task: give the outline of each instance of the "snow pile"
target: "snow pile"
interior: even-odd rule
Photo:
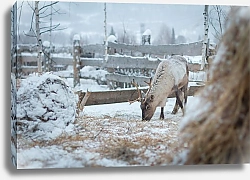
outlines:
[[[14,74],[12,72],[11,74],[11,147],[12,161],[15,166],[16,164],[16,133],[16,95],[17,91],[16,86],[16,79]]]
[[[49,73],[44,73],[46,74],[40,75],[34,74],[30,75],[27,79],[23,80],[19,89],[17,93],[17,118],[21,126],[19,126],[19,130],[23,131],[28,133],[28,135],[33,137],[35,135],[44,139],[50,138],[54,138],[66,131],[71,131],[73,127],[74,127],[72,123],[74,122],[76,113],[76,106],[77,98],[72,90],[69,86],[64,80],[57,76]]]
[[[86,78],[95,79],[101,82],[102,80],[102,82],[106,81],[106,79],[105,75],[109,73],[108,72],[104,70],[98,69],[94,68],[96,67],[90,66],[84,66],[81,70],[80,69],[81,77]]]

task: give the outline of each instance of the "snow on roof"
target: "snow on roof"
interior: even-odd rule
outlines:
[[[116,36],[112,35],[110,35],[109,37],[108,35],[107,41],[110,42],[117,42],[117,40]]]
[[[145,35],[151,35],[151,31],[152,30],[149,29],[145,30],[146,31],[142,34]]]
[[[79,34],[75,34],[73,37],[73,40],[80,40],[80,35]]]

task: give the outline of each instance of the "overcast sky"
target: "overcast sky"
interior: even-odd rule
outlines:
[[[203,27],[204,18],[203,13],[204,9],[204,5],[156,4],[128,3],[110,3],[108,2],[106,6],[107,8],[107,33],[109,33],[112,25],[116,33],[121,33],[123,29],[123,24],[127,31],[134,34],[138,34],[140,31],[140,24],[145,23],[145,29],[149,28],[152,32],[152,38],[156,37],[162,24],[166,24],[170,29],[174,28],[176,36],[181,35],[185,36],[189,42],[197,41],[199,36],[203,37]],[[104,35],[104,2],[60,2],[54,6],[54,10],[60,10],[61,14],[53,15],[53,24],[60,23],[60,28],[67,28],[62,31],[53,32],[52,36],[55,38],[60,34],[65,33],[69,34],[72,33],[77,33],[88,36],[91,42],[89,43],[101,43]],[[30,28],[31,14],[32,10],[26,1],[19,1],[18,5],[20,14],[20,9],[22,9],[19,26],[19,32],[28,32]],[[45,4],[48,4],[50,1],[46,2],[40,2],[39,6],[41,7]],[[30,2],[30,6],[34,6],[34,2]],[[48,23],[48,18],[42,20]],[[45,13],[49,14],[49,9]]]

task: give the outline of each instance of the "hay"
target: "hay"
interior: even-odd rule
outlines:
[[[201,100],[196,108],[207,106],[195,117],[191,114],[195,112],[187,112],[185,119],[186,124],[180,129],[180,143],[179,148],[183,153],[171,160],[173,164],[238,164],[250,162],[250,142],[249,129],[250,121],[249,104],[250,100],[249,97],[250,93],[249,89],[250,83],[250,18],[250,7],[244,8],[237,8],[232,10],[230,15],[229,22],[227,22],[227,30],[223,36],[219,46],[218,53],[211,67],[211,78],[204,89],[198,96]],[[185,151],[187,154],[183,155]]]

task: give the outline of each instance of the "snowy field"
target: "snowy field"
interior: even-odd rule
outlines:
[[[177,140],[178,127],[182,117],[181,110],[175,115],[171,115],[175,100],[174,98],[169,98],[165,110],[165,120],[159,120],[160,109],[157,109],[155,114],[152,119],[148,122],[141,121],[141,112],[139,107],[139,103],[134,103],[130,105],[127,103],[120,103],[104,105],[94,105],[85,107],[82,117],[76,119],[74,132],[70,134],[66,133],[54,139],[43,141],[37,141],[33,139],[27,139],[19,133],[18,139],[17,164],[19,169],[26,168],[72,168],[93,166],[96,167],[139,166],[144,166],[167,165],[170,155],[175,155],[175,144]],[[188,97],[188,102],[187,106],[191,106],[194,97]]]
[[[46,75],[44,79],[36,79],[36,77],[30,82],[23,82],[24,89],[20,88],[17,94],[23,93],[22,98],[27,98],[27,103],[22,105],[18,105],[17,117],[21,118],[21,123],[25,122],[29,124],[27,129],[28,134],[19,129],[18,133],[17,152],[17,166],[19,169],[54,168],[63,168],[96,167],[140,166],[161,166],[168,165],[171,158],[177,153],[176,146],[178,139],[177,135],[182,117],[181,109],[175,116],[171,114],[175,102],[175,98],[169,98],[164,110],[165,120],[159,120],[160,112],[160,108],[157,108],[155,114],[149,122],[141,120],[141,113],[140,104],[136,102],[130,105],[129,102],[99,105],[85,106],[80,116],[73,119],[66,119],[62,121],[60,119],[47,121],[48,118],[59,117],[68,117],[67,109],[72,106],[64,95],[65,91],[58,91],[59,85],[65,83],[59,82],[62,80],[69,86],[74,91],[80,90],[99,91],[109,91],[108,85],[99,85],[95,79],[100,79],[104,81],[106,72],[102,70],[97,70],[92,67],[87,66],[80,70],[82,75],[90,79],[81,79],[81,85],[73,89],[73,78],[62,78],[66,76],[72,75],[73,71],[71,67],[64,71],[53,73],[50,75]],[[50,130],[47,133],[47,138],[43,139],[39,137],[48,126]],[[188,99],[187,107],[192,105],[196,98],[190,96]],[[32,122],[24,113],[33,114]],[[40,87],[37,94],[33,92],[32,88]],[[65,110],[60,110],[59,103],[66,107]],[[190,82],[188,86],[196,86],[196,82]],[[41,118],[34,114],[39,109]],[[62,128],[66,124],[71,124],[66,128]],[[66,114],[58,115],[59,111]],[[55,79],[59,75],[61,80]],[[53,77],[48,81],[46,77]],[[50,101],[58,103],[53,105]],[[202,80],[202,75],[197,78]],[[35,84],[40,81],[40,86]],[[20,102],[24,102],[21,98]],[[34,99],[29,99],[34,96]]]

